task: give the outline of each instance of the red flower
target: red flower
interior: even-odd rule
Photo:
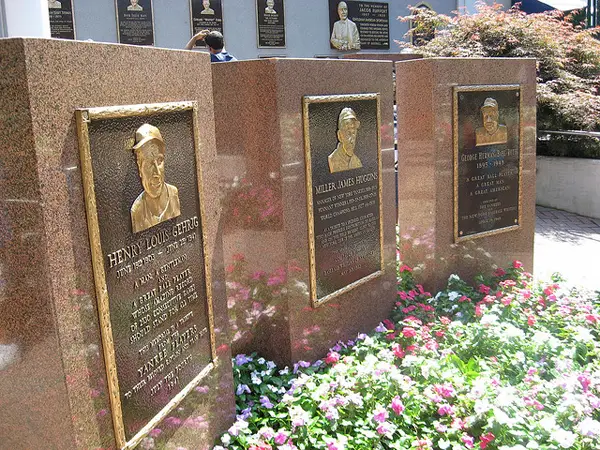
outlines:
[[[401,272],[401,273],[405,271],[410,272],[412,272],[412,268],[404,264],[399,268],[399,272]]]
[[[513,266],[515,269],[522,268],[523,266],[522,262],[521,262],[517,260],[516,260],[514,261],[513,262]]]
[[[529,326],[531,326],[535,325],[536,321],[536,318],[532,315],[530,315],[527,322]]]
[[[392,346],[392,350],[395,356],[399,358],[400,359],[404,358],[405,354],[405,352],[399,344],[393,344]]]
[[[334,364],[338,362],[340,358],[340,354],[334,351],[330,351],[325,359],[325,362],[328,364]]]
[[[415,337],[417,333],[415,329],[411,327],[404,327],[402,331],[402,335],[403,333],[404,337],[409,338]]]
[[[481,439],[480,446],[481,449],[485,449],[489,443],[495,439],[495,435],[492,433],[490,432],[486,434],[481,436],[480,439]]]

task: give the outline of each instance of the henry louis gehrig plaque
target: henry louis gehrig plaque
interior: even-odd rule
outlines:
[[[190,0],[190,8],[192,36],[202,30],[218,31],[223,34],[223,15],[222,0]],[[200,40],[196,42],[196,47],[206,47],[204,40]]]
[[[196,147],[196,104],[192,102],[83,109],[76,111],[88,223],[98,306],[116,439],[120,448],[132,448],[193,389],[214,366],[216,361],[210,285],[210,270],[204,244],[202,203]]]
[[[303,104],[310,259],[311,277],[311,298],[313,306],[317,306],[382,274],[383,269],[382,232],[380,135],[380,110],[378,94],[358,94],[354,95],[305,96]]]
[[[490,86],[460,86],[454,88],[454,217],[455,241],[491,235],[516,229],[520,227],[521,197],[521,189],[520,185],[522,128],[520,117],[522,95],[518,85],[492,85]]]

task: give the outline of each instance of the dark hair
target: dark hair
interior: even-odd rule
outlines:
[[[224,42],[223,35],[218,31],[210,31],[204,38],[205,43],[211,48],[216,51],[222,50],[224,46]]]

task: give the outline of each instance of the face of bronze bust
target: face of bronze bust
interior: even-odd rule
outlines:
[[[483,125],[486,130],[489,134],[493,134],[497,131],[498,127],[498,122],[499,114],[497,109],[493,108],[485,108],[482,110],[483,120]]]
[[[131,6],[137,6],[138,2],[138,0],[130,0]]]
[[[343,146],[347,154],[353,154],[356,142],[357,135],[358,129],[358,121],[353,119],[352,119],[342,121],[342,127],[340,128],[338,137]]]
[[[269,9],[273,9],[274,7],[274,0],[267,0],[266,3],[266,4]]]
[[[346,20],[346,19],[348,15],[348,11],[347,4],[344,2],[340,2],[338,6],[338,13],[341,20]]]
[[[203,0],[203,5],[204,9],[206,9],[210,8],[210,0]]]
[[[159,197],[163,190],[165,177],[164,172],[164,152],[158,144],[154,143],[149,143],[138,151],[138,167],[140,176],[144,190],[150,197],[155,198]]]

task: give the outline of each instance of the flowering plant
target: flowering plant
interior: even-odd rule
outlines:
[[[264,450],[321,449],[377,449],[452,450],[478,448],[491,450],[564,449],[590,450],[600,448],[600,384],[598,299],[588,298],[575,291],[565,291],[558,282],[535,284],[518,261],[488,278],[479,277],[473,287],[454,276],[450,277],[447,289],[433,296],[414,282],[410,268],[402,266],[397,306],[391,319],[381,323],[371,335],[359,335],[355,341],[336,345],[322,362],[280,371],[271,363],[252,357],[238,356],[234,362],[238,399],[238,419],[215,448]]]

